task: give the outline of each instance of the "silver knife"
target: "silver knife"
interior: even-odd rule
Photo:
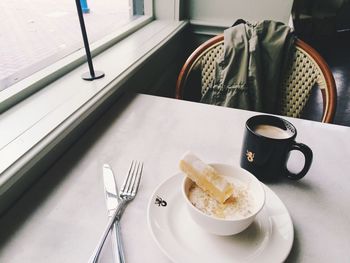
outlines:
[[[119,194],[113,172],[111,168],[108,164],[103,164],[103,176],[105,192],[106,203],[108,212],[108,216],[111,217],[117,206],[120,200]],[[112,247],[115,260],[117,263],[121,263],[125,262],[125,259],[122,240],[121,241],[120,224],[120,220],[119,222],[120,214],[116,219],[111,231]]]

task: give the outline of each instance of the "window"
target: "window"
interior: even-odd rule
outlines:
[[[64,57],[83,47],[82,38],[77,13],[75,0],[2,0],[0,3],[0,19],[1,23],[0,38],[0,92],[8,88],[12,85]],[[143,0],[80,0],[84,13],[84,18],[90,44],[100,39],[145,14]]]
[[[85,21],[89,37],[90,48],[94,57],[94,65],[96,70],[102,70],[106,76],[96,81],[84,81],[80,76],[88,70],[84,49],[78,47],[69,54],[62,58],[29,75],[0,92],[0,213],[6,209],[47,167],[55,161],[85,129],[91,125],[102,109],[113,103],[113,98],[127,87],[126,83],[132,75],[142,70],[143,63],[165,48],[173,47],[169,43],[179,41],[178,34],[187,27],[188,22],[178,20],[180,3],[176,0],[132,0],[132,8],[128,7],[129,19],[122,25],[111,32],[92,41],[91,34],[94,23],[90,26],[86,14]],[[33,11],[41,2],[50,0],[2,0],[0,4],[0,23],[3,19],[2,12],[6,12],[3,3],[11,4],[15,1],[29,2],[33,5]],[[82,46],[81,32],[78,26],[78,30],[71,28],[66,28],[67,34],[74,31]],[[92,14],[92,1],[110,2],[113,0],[86,0]],[[144,10],[144,15],[139,14],[140,10]],[[167,59],[167,51],[163,56]],[[66,2],[75,0],[60,0]],[[61,13],[54,13],[57,17]],[[104,10],[109,13],[109,8]]]

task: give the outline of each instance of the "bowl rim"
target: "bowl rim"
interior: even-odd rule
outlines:
[[[182,172],[181,172],[184,176],[182,183],[182,193],[187,204],[188,204],[197,212],[198,212],[206,217],[220,221],[229,222],[238,222],[246,220],[256,216],[262,209],[264,207],[266,200],[266,195],[265,190],[263,186],[263,183],[258,180],[255,176],[248,171],[239,166],[235,165],[228,164],[222,163],[208,163],[208,165],[213,166],[215,169],[215,166],[225,166],[233,168],[237,168],[242,171],[250,177],[251,177],[254,182],[258,183],[259,187],[263,193],[261,205],[257,207],[251,215],[244,217],[235,219],[231,218],[219,218],[205,213],[195,206],[192,203],[189,199],[186,193],[185,189],[186,181],[191,180],[193,184],[194,183],[190,178]]]

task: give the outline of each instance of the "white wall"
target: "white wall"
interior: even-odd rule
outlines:
[[[293,0],[184,0],[186,5],[187,18],[196,23],[202,23],[214,26],[231,26],[237,19],[241,18],[250,21],[257,21],[266,19],[280,21],[287,24],[290,16],[293,2]]]

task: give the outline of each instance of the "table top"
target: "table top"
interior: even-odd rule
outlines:
[[[258,114],[253,112],[138,94],[127,94],[114,104],[93,127],[70,148],[0,221],[1,231],[0,262],[87,262],[108,220],[103,189],[102,166],[105,162],[111,165],[115,173],[118,184],[122,182],[133,159],[142,160],[144,164],[143,178],[137,197],[127,208],[121,222],[126,255],[128,262],[170,262],[154,241],[147,225],[147,205],[154,190],[159,183],[179,172],[178,163],[180,158],[188,149],[199,155],[203,161],[239,165],[240,154],[245,122],[249,117]],[[347,262],[350,257],[350,211],[349,207],[350,193],[350,181],[348,175],[350,168],[350,128],[329,124],[290,118],[286,118],[294,124],[298,132],[297,141],[305,143],[313,150],[314,159],[308,174],[300,181],[281,180],[280,182],[267,184],[283,202],[291,215],[294,227],[294,243],[286,262]],[[110,241],[108,239],[103,250],[100,262],[113,262]],[[292,156],[288,166],[292,169],[298,169],[303,162],[302,157],[296,154]],[[327,253],[322,253],[322,249],[327,249]]]

